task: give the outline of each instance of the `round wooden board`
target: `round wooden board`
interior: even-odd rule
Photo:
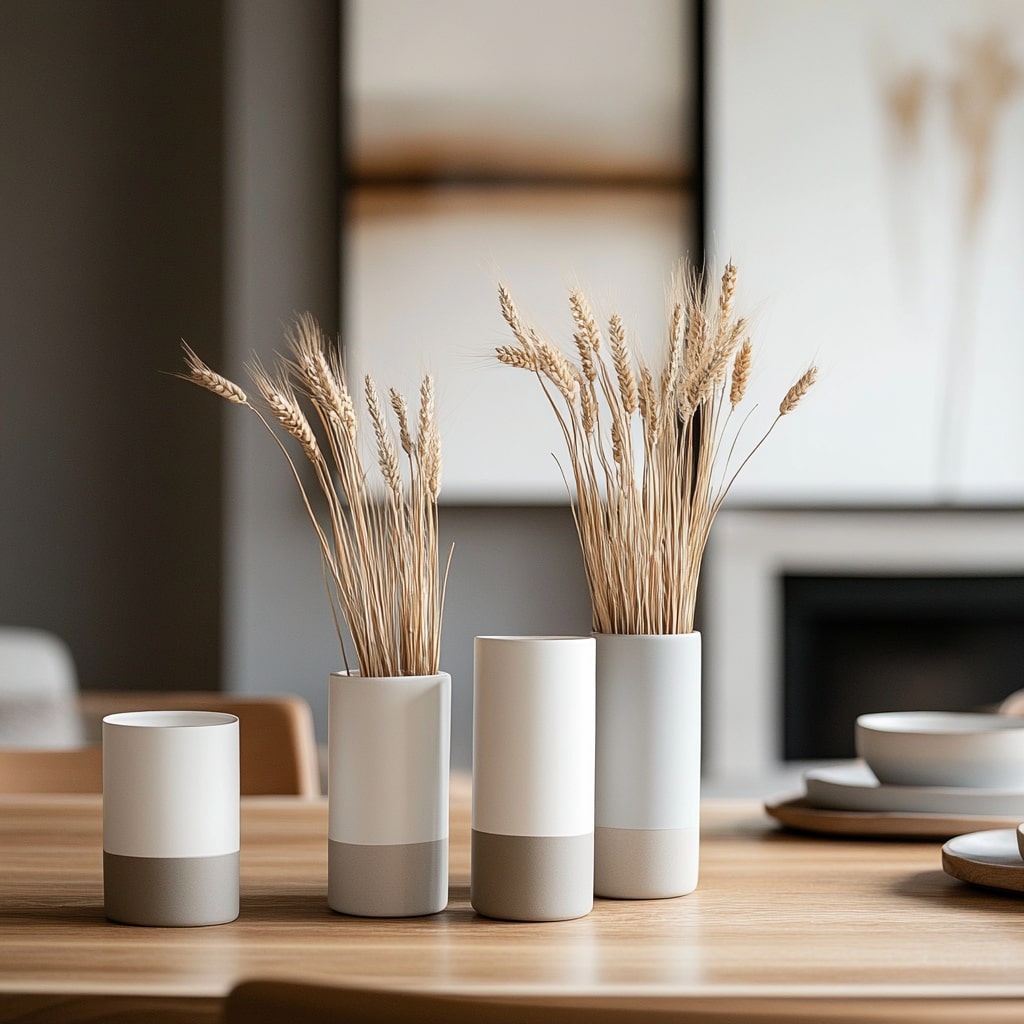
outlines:
[[[952,877],[979,886],[1024,894],[1024,861],[1018,848],[1016,828],[981,831],[957,836],[946,843],[942,850],[942,869]]]
[[[810,833],[851,837],[871,837],[901,839],[948,839],[968,832],[1015,827],[1019,823],[1013,818],[896,812],[864,812],[826,809],[811,806],[804,797],[765,803],[765,812],[786,827]]]

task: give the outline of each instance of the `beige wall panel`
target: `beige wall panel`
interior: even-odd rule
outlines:
[[[489,0],[354,0],[349,6],[347,38],[351,160],[357,173],[523,172],[671,177],[689,169],[695,147],[693,114],[694,80],[692,3],[675,0],[523,0],[511,5]]]

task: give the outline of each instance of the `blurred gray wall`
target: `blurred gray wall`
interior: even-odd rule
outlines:
[[[339,84],[338,69],[339,35],[337,4],[324,0],[226,0],[225,93],[226,212],[225,365],[230,376],[244,384],[244,362],[255,353],[266,360],[282,347],[284,329],[298,311],[311,311],[329,334],[337,334],[339,298]],[[223,687],[249,693],[296,692],[309,699],[325,739],[327,675],[340,665],[314,538],[281,452],[256,420],[238,407],[225,406],[224,486],[225,490],[223,590],[225,635]]]
[[[222,339],[222,23],[219,6],[198,0],[161,4],[119,0],[5,0],[0,5],[0,375],[0,622],[52,628],[71,643],[84,685],[92,687],[208,688],[220,679],[221,431],[218,410],[186,393],[188,386],[164,374],[178,366],[178,340],[184,336],[217,360]]]

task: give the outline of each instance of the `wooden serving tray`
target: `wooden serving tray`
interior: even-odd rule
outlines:
[[[1014,818],[965,815],[949,815],[929,813],[891,812],[869,812],[823,809],[812,806],[804,796],[765,804],[765,812],[787,828],[810,833],[849,837],[869,837],[903,839],[937,839],[946,840],[965,833],[995,829],[1016,828],[1018,821]]]

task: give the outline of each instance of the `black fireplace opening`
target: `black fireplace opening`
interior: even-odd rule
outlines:
[[[990,710],[1012,692],[1024,687],[1024,577],[983,575],[865,575],[786,574],[780,579],[783,591],[783,757],[790,761],[854,758],[854,724],[858,714],[903,710]]]

